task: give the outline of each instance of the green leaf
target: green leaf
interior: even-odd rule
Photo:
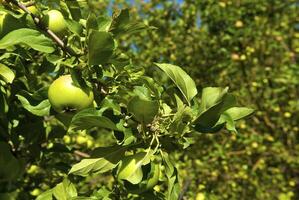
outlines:
[[[211,128],[207,127],[203,128],[204,127],[199,127],[201,128],[199,131],[204,132],[209,132],[211,133],[219,131],[225,125],[227,130],[237,133],[237,131],[235,127],[235,121],[236,121],[249,115],[253,113],[254,110],[250,108],[242,107],[233,107],[226,110],[226,111],[222,113],[219,119],[215,125]],[[198,129],[199,128],[198,125],[196,128]]]
[[[7,10],[0,7],[1,11],[0,16],[1,20],[0,33],[0,39],[7,34],[15,30],[22,28],[24,28],[26,23],[26,16],[22,15],[19,15],[12,11]],[[12,8],[11,10],[13,10]]]
[[[81,11],[79,4],[79,1],[76,1],[69,0],[65,1],[69,10],[71,14],[73,19],[77,21],[78,21],[82,18]]]
[[[151,92],[147,87],[141,86],[135,86],[133,91],[133,95],[136,96],[137,96],[141,99],[146,100],[151,100]]]
[[[162,156],[165,168],[165,173],[168,178],[169,178],[173,175],[174,171],[174,167],[173,163],[170,159],[168,153],[164,152],[163,152]]]
[[[53,189],[53,193],[54,197],[58,200],[68,200],[72,198],[77,196],[77,191],[75,187],[68,179],[64,179],[62,183],[57,184]]]
[[[0,63],[0,78],[6,82],[7,83],[12,83],[15,77],[15,75],[13,71],[11,69],[4,65]]]
[[[110,25],[111,27],[112,20],[109,18],[103,16],[99,16],[97,19],[98,25],[98,29],[99,31],[103,31],[108,32],[109,30]]]
[[[24,108],[28,111],[35,115],[40,116],[45,116],[49,115],[50,109],[51,108],[49,100],[44,100],[37,105],[36,106],[32,106],[28,100],[24,97],[20,95],[16,95],[18,99],[21,103]]]
[[[120,134],[123,134],[123,138],[122,136],[118,138],[116,137],[119,142],[119,144],[126,145],[128,145],[136,141],[137,139],[135,135],[133,133],[131,128],[127,128],[123,125],[126,123],[125,120],[121,119],[117,124],[117,128],[123,133]],[[115,132],[114,135],[118,133],[116,132]],[[119,139],[120,138],[122,139]]]
[[[195,83],[191,77],[183,70],[178,66],[170,64],[164,64],[154,63],[167,74],[179,89],[189,104],[190,104],[191,101],[197,93],[197,89]]]
[[[179,110],[183,108],[185,106],[183,102],[180,97],[176,94],[174,94],[174,95],[176,102],[177,106],[177,110]]]
[[[4,113],[7,113],[9,109],[9,107],[5,93],[2,91],[4,90],[1,86],[0,88],[0,115]]]
[[[122,157],[123,157],[126,150],[126,147],[118,146],[114,146],[110,147],[100,147],[94,150],[92,156],[93,158],[84,159],[80,162],[74,165],[71,169],[69,173],[69,174],[73,174],[81,176],[87,176],[91,173],[95,173],[97,174],[106,172],[116,167]]]
[[[229,115],[226,113],[225,113],[221,115],[221,119],[222,117],[223,119],[226,123],[226,129],[233,132],[237,133],[237,131],[235,125],[234,119]]]
[[[66,128],[70,126],[72,119],[74,115],[74,113],[68,112],[62,112],[64,113],[59,113],[55,116],[57,120],[58,119]]]
[[[178,181],[178,176],[177,178],[178,174],[177,169],[175,169],[175,175],[169,178],[168,179],[168,188],[166,194],[166,200],[175,200],[179,199],[180,187]]]
[[[147,29],[148,27],[143,23],[139,21],[131,21],[130,18],[129,9],[122,9],[124,10],[116,11],[113,13],[112,22],[110,28],[110,32],[112,32],[115,37],[118,37],[122,35],[130,35]]]
[[[0,200],[17,200],[19,192],[17,190],[13,192],[1,193],[0,194]]]
[[[163,87],[161,85],[157,84],[153,78],[147,76],[143,76],[141,77],[140,77],[142,84],[143,84],[147,87],[145,88],[149,88],[153,94],[156,98],[160,98],[161,94],[163,91]]]
[[[171,124],[169,126],[169,132],[173,133],[171,134],[176,134],[183,135],[189,131],[189,123],[192,119],[193,117],[193,113],[191,108],[184,105],[185,106],[180,107],[177,111],[173,117]]]
[[[254,109],[249,108],[245,107],[233,107],[229,109],[224,112],[226,113],[235,121],[246,117],[250,115],[254,112]]]
[[[142,99],[138,96],[134,96],[129,102],[127,107],[129,112],[133,114],[135,119],[142,123],[147,124],[151,122],[157,114],[159,110],[159,103],[158,101],[154,101]]]
[[[53,200],[53,195],[52,197],[53,192],[52,188],[51,190],[48,190],[39,195],[36,199],[37,200]]]
[[[94,197],[76,197],[72,198],[72,200],[98,200],[98,198]],[[109,200],[104,198],[102,199],[100,200]]]
[[[203,89],[202,94],[200,107],[200,111],[203,112],[209,108],[220,102],[224,96],[225,95],[226,95],[228,91],[228,87],[224,88],[218,87],[207,87]]]
[[[234,106],[236,102],[236,100],[234,96],[230,94],[224,94],[221,99],[218,99],[216,104],[210,107],[199,115],[199,116],[194,122],[196,125],[198,130],[202,129],[204,130],[208,128],[213,128],[213,127],[217,122],[224,111]]]
[[[109,109],[113,110],[113,114],[116,115],[120,115],[121,113],[121,108],[119,104],[112,99],[110,99],[106,97],[101,103],[100,108],[101,106],[101,111],[105,111],[105,110]]]
[[[94,30],[91,30],[88,37],[88,53],[89,65],[97,65],[104,64],[109,60],[113,53],[115,48],[113,38],[111,34],[107,32],[102,32]]]
[[[145,164],[145,162],[149,159],[146,157],[148,157],[147,153],[143,152],[140,152],[133,155],[127,156],[126,157],[122,159],[118,173],[118,179],[122,180],[126,180],[133,184],[137,184],[140,183],[143,177],[143,172],[141,166]]]
[[[102,187],[97,191],[93,194],[93,197],[97,199],[108,200],[112,200],[112,198],[110,198],[110,197],[112,193],[112,192],[108,190],[104,185],[103,187]]]
[[[0,182],[4,180],[5,181],[10,181],[15,180],[20,176],[22,172],[24,167],[22,162],[14,157],[15,156],[11,153],[11,149],[10,147],[7,143],[0,141],[0,147],[1,151],[0,156]]]
[[[38,51],[44,52],[47,53],[52,53],[55,49],[51,40],[38,31],[31,29],[26,28],[22,28],[22,29],[15,30],[9,33],[3,37],[0,41],[0,49],[6,49],[9,47],[16,45],[23,44],[28,46]]]
[[[93,29],[99,31],[108,32],[112,21],[110,18],[103,16],[96,17],[96,15],[92,13],[90,14],[89,15],[86,24],[86,28],[89,32],[90,29]]]
[[[162,155],[163,161],[163,163],[165,167],[165,171],[167,178],[168,187],[166,193],[166,199],[169,200],[174,200],[178,199],[180,189],[178,181],[178,173],[173,162],[169,157],[169,155],[165,152],[164,151]]]
[[[118,130],[115,124],[108,118],[104,116],[100,116],[102,115],[102,112],[93,108],[89,108],[81,111],[74,115],[70,124],[70,129],[79,130],[89,129],[95,127],[105,128],[114,130]]]
[[[83,28],[81,24],[76,21],[69,19],[67,19],[66,22],[68,29],[73,33],[79,36],[81,36],[83,32]]]
[[[86,29],[88,33],[90,30],[91,29],[98,30],[98,25],[96,15],[94,13],[90,13],[87,19],[86,24]]]

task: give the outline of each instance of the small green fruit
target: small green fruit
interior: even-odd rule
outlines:
[[[37,196],[41,194],[43,192],[38,188],[36,188],[29,193],[33,196]]]
[[[50,86],[48,92],[48,97],[51,104],[54,110],[58,112],[74,110],[74,111],[78,111],[92,106],[93,104],[94,96],[92,90],[89,88],[85,88],[83,89],[79,87],[75,86],[70,75],[64,75],[55,80]]]
[[[31,165],[29,169],[27,171],[28,174],[35,174],[41,169],[36,165]]]
[[[35,7],[37,6],[30,6],[26,8],[33,14],[36,15],[40,14],[39,13],[39,12],[37,8]]]
[[[47,13],[48,14],[44,16],[42,20],[44,25],[46,26],[52,31],[57,34],[64,34],[66,32],[67,28],[66,22],[64,18],[64,17],[60,11],[56,10],[51,10]]]
[[[82,136],[78,136],[76,139],[76,143],[79,145],[83,145],[87,143],[88,139],[87,138]]]

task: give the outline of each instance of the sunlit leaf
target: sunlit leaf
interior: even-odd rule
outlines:
[[[175,65],[170,64],[166,64],[154,63],[167,74],[176,85],[182,93],[189,104],[191,101],[197,93],[197,89],[195,83],[191,77],[183,70],[179,67]]]
[[[138,96],[135,97],[133,97],[129,102],[128,107],[128,111],[134,115],[135,119],[139,121],[140,122],[147,124],[151,122],[157,114],[159,109],[159,102],[154,100],[155,101],[142,99]]]
[[[84,159],[80,162],[74,165],[71,169],[69,173],[69,174],[73,174],[82,176],[86,176],[92,173],[103,173],[108,171],[116,167],[121,158],[123,157],[126,149],[126,147],[118,146],[113,146],[111,147],[100,147],[94,150],[92,154],[93,158]]]
[[[44,52],[47,53],[52,53],[55,49],[52,40],[43,35],[42,33],[36,30],[24,28],[20,29],[19,29],[12,31],[3,37],[0,41],[0,49],[5,49],[12,46],[20,44],[23,44],[28,46],[38,51]]]
[[[112,55],[114,51],[115,45],[114,47],[114,42],[113,38],[111,34],[107,32],[103,32],[94,30],[91,30],[88,37],[88,59],[89,65],[98,65],[106,63]]]
[[[102,116],[102,112],[93,108],[87,108],[89,109],[85,109],[77,113],[72,119],[70,125],[70,129],[78,130],[89,129],[95,127],[105,128],[114,130],[118,130],[115,124],[108,118],[104,116]]]
[[[15,74],[11,69],[4,65],[0,63],[0,78],[6,82],[7,83],[12,83],[15,77]]]
[[[64,179],[62,183],[57,184],[53,189],[53,195],[56,199],[63,200],[68,200],[72,198],[77,196],[77,191],[74,185],[68,179]]]
[[[51,108],[50,103],[48,99],[44,100],[37,105],[31,105],[29,101],[24,97],[20,95],[16,95],[19,100],[24,108],[33,114],[39,116],[45,116],[49,115],[50,109]]]

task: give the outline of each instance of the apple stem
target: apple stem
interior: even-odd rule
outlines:
[[[68,46],[66,46],[64,42],[52,31],[42,24],[40,18],[32,13],[28,9],[25,4],[18,2],[20,1],[14,0],[7,0],[5,1],[10,2],[17,6],[25,12],[29,14],[32,18],[37,26],[38,27],[42,30],[48,33],[48,34],[61,48],[64,51],[69,55],[72,56],[79,56],[73,49]]]

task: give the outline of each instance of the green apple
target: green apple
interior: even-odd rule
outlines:
[[[67,29],[66,21],[65,21],[64,17],[60,11],[56,10],[51,10],[47,13],[48,14],[44,16],[42,20],[43,24],[49,28],[49,29],[55,33],[60,35],[65,33]]]
[[[36,6],[33,5],[26,8],[33,14],[36,15],[40,14],[39,13],[39,12]]]
[[[78,111],[92,106],[93,104],[94,96],[92,90],[89,88],[82,88],[78,87],[74,84],[72,80],[71,75],[64,75],[55,80],[50,86],[48,92],[48,97],[53,109],[58,112],[69,111]]]

